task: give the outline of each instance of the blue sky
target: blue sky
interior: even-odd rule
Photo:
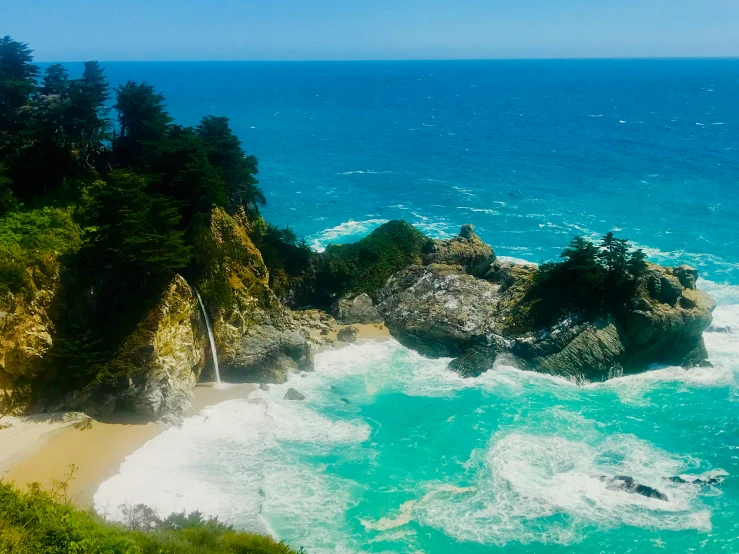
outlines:
[[[0,0],[0,35],[8,34],[33,46],[38,61],[117,60],[308,60],[602,57],[739,56],[739,0],[300,0]]]

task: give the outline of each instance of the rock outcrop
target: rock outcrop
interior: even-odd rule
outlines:
[[[201,287],[212,316],[214,331],[223,377],[227,380],[253,382],[284,382],[290,371],[313,369],[313,355],[309,332],[277,298],[269,287],[269,274],[261,255],[249,237],[250,226],[245,214],[241,212],[232,217],[216,207],[212,213],[209,235],[203,239],[210,243],[210,249],[220,254],[209,259],[208,277]]]
[[[114,399],[117,409],[127,410],[150,419],[157,419],[165,415],[183,415],[190,406],[194,388],[205,364],[207,341],[207,333],[198,302],[187,282],[178,274],[166,289],[158,305],[149,312],[121,347],[119,353],[110,363],[111,371],[127,376],[122,380],[123,390],[118,391]]]
[[[403,343],[429,356],[454,357],[461,355],[465,350],[475,344],[486,341],[486,337],[494,331],[499,286],[467,274],[462,266],[433,264],[425,266],[411,266],[391,277],[378,294],[378,308],[392,334]]]
[[[457,237],[447,240],[435,240],[430,252],[424,255],[424,264],[462,265],[468,274],[478,277],[484,276],[496,259],[493,249],[477,236],[473,225],[467,224],[462,226],[460,233]]]
[[[30,381],[42,373],[48,366],[49,361],[46,355],[52,347],[54,327],[50,311],[59,287],[60,275],[60,263],[58,258],[50,259],[44,271],[28,268],[30,289],[27,293],[12,294],[8,293],[0,299],[0,389],[10,389],[17,380]]]
[[[346,325],[357,324],[365,324],[380,323],[382,318],[371,297],[367,293],[363,293],[356,295],[346,295],[339,299],[334,305],[332,311],[333,317],[339,322]]]
[[[627,304],[596,316],[579,313],[568,314],[546,328],[530,328],[521,320],[526,311],[525,299],[534,282],[535,266],[493,260],[480,279],[469,273],[474,264],[410,266],[392,276],[378,294],[378,309],[390,331],[400,342],[428,356],[456,358],[449,367],[466,376],[475,376],[492,367],[498,355],[507,355],[520,367],[568,377],[577,381],[602,380],[628,372],[641,371],[653,363],[689,366],[705,363],[707,357],[701,333],[710,325],[715,304],[708,295],[696,289],[697,271],[687,266],[670,268],[649,264],[646,273],[636,282],[634,295]],[[446,252],[447,258],[438,257],[429,259],[459,259],[450,256],[451,247],[438,249],[437,255]]]

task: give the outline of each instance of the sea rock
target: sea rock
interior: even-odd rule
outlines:
[[[490,267],[484,276],[486,280],[501,285],[501,293],[513,287],[516,283],[520,283],[527,280],[536,270],[536,266],[529,264],[518,264],[513,262],[496,260]]]
[[[547,328],[533,328],[526,318],[531,299],[526,297],[536,282],[536,266],[496,261],[481,279],[468,274],[465,267],[436,264],[408,267],[392,276],[378,294],[378,308],[393,336],[405,345],[429,356],[447,356],[456,358],[448,367],[466,376],[475,376],[491,368],[499,355],[512,356],[512,362],[520,367],[567,377],[579,382],[603,380],[631,372],[644,371],[651,363],[690,366],[705,364],[708,356],[701,336],[711,322],[715,303],[707,294],[694,288],[697,273],[691,267],[670,268],[649,264],[645,275],[636,282],[633,297],[626,303],[596,317],[580,313],[567,314]]]
[[[355,343],[358,337],[359,331],[356,327],[351,326],[341,329],[337,334],[337,338],[340,342],[351,343]]]
[[[392,334],[402,343],[426,355],[457,357],[474,344],[485,344],[495,327],[496,308],[500,286],[467,274],[462,266],[433,264],[426,266],[411,266],[392,276],[378,294],[378,308]]]
[[[577,381],[602,380],[622,373],[621,361],[626,351],[622,338],[622,331],[616,321],[610,315],[596,320],[577,323],[571,320],[564,320],[547,332],[537,336],[531,335],[515,339],[510,351],[528,368],[551,374],[569,377]]]
[[[683,287],[690,290],[695,289],[698,277],[698,271],[695,269],[687,265],[681,265],[673,269],[673,274],[676,276]]]
[[[340,323],[348,325],[355,324],[365,324],[380,323],[382,318],[374,304],[372,299],[367,293],[362,293],[358,295],[346,295],[339,299],[334,305],[332,311],[332,315]]]
[[[465,377],[477,377],[492,368],[498,356],[500,350],[493,340],[488,344],[481,344],[475,345],[465,350],[463,354],[451,361],[448,365],[448,369],[456,372]]]
[[[292,400],[299,401],[305,400],[306,397],[301,393],[295,389],[290,387],[284,396],[284,399],[288,400]]]
[[[424,261],[425,265],[432,264],[457,265],[463,266],[468,274],[478,277],[485,275],[496,258],[493,249],[482,241],[475,233],[474,226],[470,224],[464,224],[458,236],[448,240],[435,240],[430,252],[424,255]]]
[[[600,480],[604,482],[608,488],[615,490],[621,490],[630,493],[637,494],[649,498],[654,498],[663,501],[668,501],[668,497],[660,491],[652,487],[638,483],[633,477],[627,476],[618,476],[612,477],[604,476],[600,476]]]

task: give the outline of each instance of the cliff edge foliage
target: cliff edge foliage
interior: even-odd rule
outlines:
[[[246,154],[225,117],[206,116],[194,127],[177,125],[167,111],[164,97],[147,83],[130,81],[111,90],[102,67],[95,61],[85,62],[75,79],[62,64],[51,64],[42,73],[27,45],[6,37],[0,39],[0,320],[7,332],[0,362],[0,389],[7,395],[32,392],[36,399],[101,385],[116,387],[132,377],[139,364],[114,363],[142,321],[161,308],[161,300],[179,273],[189,282],[203,282],[207,303],[228,304],[230,289],[223,279],[205,273],[214,251],[207,242],[213,213],[262,221],[258,211],[266,200],[257,180],[257,158]],[[253,231],[273,267],[292,273],[296,252],[305,259],[307,251],[294,241],[286,246],[282,230],[265,224]],[[18,339],[31,332],[32,342]]]
[[[109,554],[296,554],[295,550],[261,535],[239,532],[215,519],[205,518],[199,512],[174,514],[163,520],[158,519],[152,509],[142,505],[125,508],[126,525],[107,523],[95,515],[75,509],[64,497],[63,489],[47,493],[32,485],[28,492],[20,492],[8,484],[0,483],[0,552],[18,554],[60,553]]]

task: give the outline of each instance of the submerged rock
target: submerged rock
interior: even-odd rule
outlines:
[[[289,400],[293,400],[300,401],[305,399],[306,397],[301,393],[295,389],[290,387],[284,396],[284,399]]]
[[[618,476],[612,477],[604,476],[600,476],[601,481],[605,482],[607,487],[616,490],[622,490],[629,493],[639,494],[640,495],[649,498],[654,498],[663,501],[668,501],[668,497],[660,491],[652,487],[636,482],[633,477],[627,476]]]

